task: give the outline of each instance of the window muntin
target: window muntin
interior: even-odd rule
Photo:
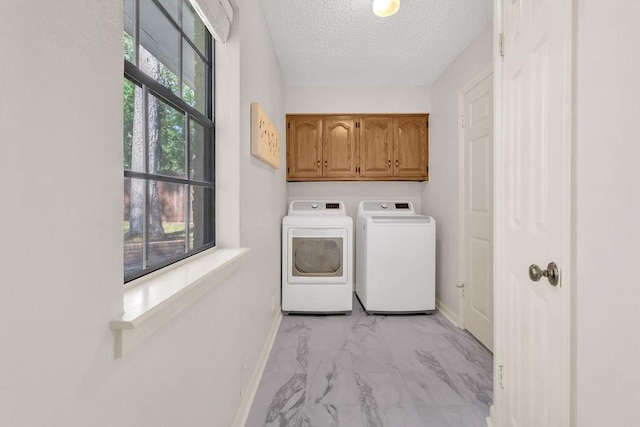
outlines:
[[[124,277],[126,282],[215,245],[214,132],[211,85],[213,42],[211,36],[197,16],[183,11],[192,9],[187,0],[125,0],[124,33],[124,130],[123,135],[124,167]],[[180,27],[184,17],[186,27]]]

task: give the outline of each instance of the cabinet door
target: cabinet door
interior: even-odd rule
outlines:
[[[322,161],[322,117],[312,116],[299,117],[290,117],[288,123],[288,139],[287,144],[288,166],[288,178],[313,178],[322,176],[322,169],[321,165]]]
[[[393,156],[392,146],[393,142],[393,120],[389,117],[362,117],[360,120],[359,145],[360,157],[360,177],[382,177],[393,176],[392,158]]]
[[[427,177],[428,155],[428,147],[427,116],[409,116],[407,117],[396,117],[394,120],[394,176],[401,177]]]
[[[355,149],[356,145],[355,118],[351,116],[323,117],[323,163],[324,169],[323,176],[335,178],[350,178],[356,176],[356,162]]]

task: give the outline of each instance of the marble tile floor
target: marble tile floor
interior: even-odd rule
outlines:
[[[246,425],[250,427],[276,426],[359,427],[414,427],[465,427],[486,426],[485,418],[492,402],[493,355],[468,333],[455,327],[440,313],[429,315],[367,315],[355,298],[352,315],[292,315],[284,316],[262,378]]]

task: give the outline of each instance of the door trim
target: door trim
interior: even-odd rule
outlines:
[[[483,80],[493,73],[493,64],[490,64],[467,83],[459,89],[458,94],[458,221],[459,236],[458,247],[459,251],[458,276],[458,286],[463,283],[464,259],[465,252],[464,247],[464,185],[466,173],[464,169],[464,129],[462,121],[462,117],[464,112],[464,94],[473,88]],[[458,327],[465,330],[464,303],[464,288],[458,288]]]
[[[503,427],[503,421],[502,412],[498,410],[502,405],[503,395],[501,381],[497,375],[502,364],[502,343],[503,335],[501,326],[503,322],[502,317],[502,294],[498,278],[497,272],[501,271],[501,258],[503,242],[502,228],[497,226],[502,220],[502,194],[498,190],[498,183],[502,178],[502,169],[498,166],[503,153],[502,138],[502,125],[503,105],[502,100],[503,64],[501,55],[503,47],[502,36],[503,31],[502,6],[502,0],[493,0],[493,65],[494,83],[493,87],[494,123],[493,133],[494,137],[493,153],[494,165],[493,183],[494,187],[493,234],[494,244],[493,248],[494,254],[493,258],[494,280],[494,317],[493,390],[493,401],[486,422],[488,427]]]

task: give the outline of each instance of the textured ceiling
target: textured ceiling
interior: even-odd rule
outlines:
[[[379,18],[372,13],[372,0],[260,0],[268,23],[284,77],[286,86],[327,86],[430,85],[441,73],[492,20],[492,0],[401,0],[399,13],[387,18]]]

